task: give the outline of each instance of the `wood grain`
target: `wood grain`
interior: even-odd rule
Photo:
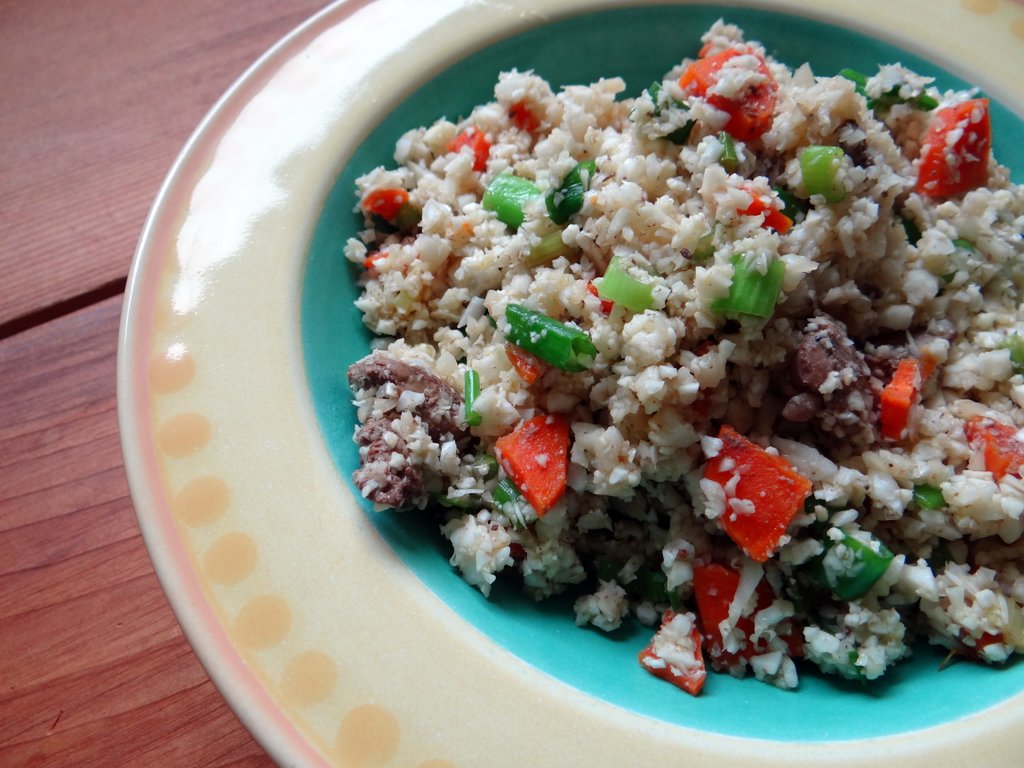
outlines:
[[[230,711],[187,644],[157,582],[134,517],[122,465],[117,432],[114,379],[120,300],[118,296],[0,343],[0,583],[0,766],[265,766],[273,764]]]
[[[138,236],[161,182],[189,135],[223,92],[271,45],[325,4],[325,0],[252,0],[243,4],[218,0],[93,0],[84,3],[59,0],[0,0],[0,71],[3,83],[3,107],[0,111],[0,231],[4,236],[0,257],[0,335],[6,335],[122,290]]]

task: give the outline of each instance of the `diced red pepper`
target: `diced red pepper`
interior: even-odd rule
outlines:
[[[987,184],[989,158],[991,143],[991,129],[988,98],[975,98],[935,111],[922,146],[916,189],[921,194],[938,197],[953,196]]]
[[[505,346],[506,355],[515,370],[527,385],[531,385],[546,371],[547,367],[540,359],[518,346],[507,342]]]
[[[745,188],[752,198],[752,202],[746,209],[738,209],[739,215],[753,216],[764,215],[763,227],[772,229],[781,234],[786,234],[792,227],[793,221],[782,212],[781,201],[769,196],[764,196],[749,188]]]
[[[559,500],[566,490],[570,436],[570,423],[561,415],[546,415],[542,414],[522,423],[515,431],[498,439],[495,443],[495,449],[502,466],[509,477],[539,516],[543,516]]]
[[[709,459],[705,466],[704,477],[721,485],[727,492],[726,505],[719,519],[724,530],[747,555],[758,562],[764,562],[776,551],[790,523],[801,508],[812,487],[811,482],[799,474],[785,458],[771,453],[736,432],[731,426],[723,425],[718,435],[723,444],[717,455]]]
[[[693,645],[694,665],[683,668],[668,663],[656,654],[654,640],[638,654],[638,658],[642,666],[652,674],[661,679],[671,683],[693,695],[699,694],[706,680],[706,670],[701,649],[701,634],[695,626],[689,635]],[[666,610],[663,616],[662,629],[677,616],[672,610]]]
[[[1021,469],[1024,464],[1024,445],[1018,437],[1019,430],[1013,426],[1005,424],[983,416],[976,416],[969,420],[965,426],[965,433],[968,443],[972,448],[983,451],[985,469],[993,474],[994,478],[998,481],[1008,474],[1021,476]]]
[[[909,424],[910,410],[919,400],[922,380],[920,364],[913,358],[905,358],[899,362],[891,380],[882,391],[880,402],[881,435],[887,439],[898,440],[904,437]]]
[[[754,630],[753,615],[739,616],[734,627],[749,640],[735,651],[726,651],[720,625],[729,618],[729,610],[738,588],[741,576],[738,570],[720,563],[694,565],[694,595],[701,627],[704,648],[715,669],[725,670],[734,668],[742,662],[767,651],[767,642],[763,639],[751,640]],[[769,607],[775,598],[770,585],[763,578],[756,587],[755,613]],[[802,656],[802,646],[800,634],[794,627],[792,632],[781,637],[787,644],[791,656]]]
[[[597,287],[591,280],[587,286],[588,293],[600,299],[600,307],[603,314],[608,315],[612,310],[614,306],[614,302],[600,297],[600,295]]]
[[[491,145],[485,134],[474,127],[469,127],[457,135],[447,146],[448,152],[458,152],[464,147],[470,147],[474,157],[473,170],[480,172],[485,171]]]
[[[368,270],[376,268],[377,262],[383,259],[387,254],[381,251],[376,251],[369,253],[363,262],[363,267]]]
[[[409,200],[409,194],[404,188],[379,188],[370,191],[364,198],[361,204],[363,210],[379,216],[388,221],[394,220],[400,210]]]
[[[680,78],[679,83],[685,95],[693,95],[703,98],[714,107],[728,114],[730,118],[723,128],[735,138],[747,142],[755,140],[769,130],[772,125],[777,98],[778,85],[762,57],[751,49],[730,48],[698,59],[688,66]],[[730,60],[740,55],[754,55],[758,60],[757,72],[763,76],[762,82],[751,86],[735,98],[728,98],[713,91]]]
[[[540,121],[533,111],[523,99],[511,105],[509,109],[509,116],[515,126],[532,134],[536,132],[540,125]]]

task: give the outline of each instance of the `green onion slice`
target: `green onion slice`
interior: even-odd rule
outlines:
[[[526,264],[531,267],[539,266],[550,262],[558,257],[569,253],[572,249],[562,241],[562,230],[557,230],[543,236],[539,242],[531,247],[530,252],[526,259]]]
[[[585,192],[589,189],[591,180],[596,172],[596,163],[592,161],[584,161],[576,165],[566,176],[558,188],[549,192],[546,198],[546,204],[549,216],[554,223],[563,224],[573,215],[581,210],[583,206]]]
[[[464,392],[465,420],[468,426],[480,426],[483,416],[474,410],[474,405],[480,394],[479,374],[474,369],[466,369],[464,376]]]
[[[514,230],[522,224],[524,217],[523,206],[531,199],[540,194],[540,190],[530,181],[510,174],[502,174],[495,177],[488,186],[483,195],[482,202],[484,209],[495,212],[498,219]]]
[[[591,368],[597,353],[596,348],[586,333],[549,317],[541,313],[516,304],[511,304],[507,307],[505,316],[508,324],[507,340],[557,368],[570,372],[580,372]]]
[[[612,259],[604,275],[600,280],[598,286],[598,292],[600,297],[621,305],[634,312],[642,312],[654,306],[653,287],[650,283],[644,282],[631,274],[623,264],[622,260],[616,255]]]
[[[799,161],[805,190],[809,196],[817,194],[823,196],[826,201],[831,204],[842,202],[848,194],[838,178],[838,172],[845,156],[843,149],[837,146],[810,145],[802,149],[799,154]]]
[[[813,561],[813,570],[815,577],[841,599],[849,601],[863,597],[884,574],[894,558],[893,553],[879,540],[871,534],[861,533],[862,539],[846,533],[840,541],[829,539],[825,542],[825,552]]]
[[[728,296],[713,302],[711,306],[712,310],[718,313],[735,313],[767,318],[773,316],[775,303],[780,292],[786,266],[779,260],[773,260],[766,273],[762,273],[749,264],[744,254],[734,254],[731,259],[734,272]]]
[[[933,485],[926,484],[914,485],[913,492],[913,500],[921,509],[935,510],[942,509],[947,506],[945,499],[940,488]]]
[[[1020,374],[1024,374],[1024,339],[1018,333],[1012,333],[1002,343],[1001,347],[1009,350],[1010,356],[1010,361],[1015,373]]]

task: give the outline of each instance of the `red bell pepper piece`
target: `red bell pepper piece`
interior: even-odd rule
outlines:
[[[781,234],[786,234],[792,227],[793,221],[783,213],[776,199],[762,195],[749,188],[745,188],[752,198],[752,202],[746,209],[738,209],[738,214],[750,216],[764,215],[763,227],[772,229]]]
[[[891,380],[882,391],[880,402],[880,416],[882,437],[897,441],[904,436],[909,424],[910,408],[919,401],[922,377],[920,363],[914,358],[905,358],[899,362]]]
[[[469,127],[457,135],[447,146],[448,152],[458,152],[464,147],[469,146],[474,156],[473,170],[480,172],[485,171],[491,145],[485,134],[474,127]]]
[[[985,469],[993,474],[997,482],[1007,474],[1021,476],[1021,469],[1024,464],[1024,445],[1017,436],[1020,430],[1014,427],[983,416],[976,416],[969,420],[965,426],[965,434],[968,442],[974,449],[983,451]]]
[[[956,195],[986,185],[991,142],[991,129],[988,99],[974,98],[936,111],[922,145],[916,190],[922,194],[939,197]]]
[[[566,489],[570,435],[570,424],[562,415],[540,415],[522,423],[514,432],[497,439],[495,443],[495,450],[506,473],[539,516],[543,516],[561,497]]]
[[[724,530],[748,556],[758,562],[765,562],[777,549],[790,523],[802,506],[812,487],[811,482],[799,474],[785,458],[771,453],[736,432],[731,426],[723,425],[718,436],[723,444],[717,455],[709,459],[705,466],[704,477],[718,483],[727,491],[726,506],[719,518]]]
[[[641,666],[657,677],[673,684],[691,694],[696,695],[701,691],[706,679],[706,670],[701,649],[701,634],[695,625],[688,636],[678,643],[683,646],[680,650],[684,653],[692,651],[693,664],[685,666],[679,666],[664,659],[657,654],[659,638],[657,634],[648,646],[641,651],[638,656]],[[665,633],[668,626],[678,615],[672,611],[668,610],[664,613],[659,634]],[[692,648],[684,647],[691,644]]]
[[[540,121],[536,115],[526,103],[524,100],[520,100],[509,107],[508,113],[511,120],[516,127],[532,134],[536,132],[540,125]]]
[[[507,342],[505,346],[506,355],[515,370],[527,385],[531,385],[546,371],[546,365],[535,356],[518,346]]]
[[[730,118],[723,129],[737,139],[748,142],[756,139],[769,130],[772,124],[777,98],[778,85],[762,57],[750,49],[737,49],[733,48],[699,58],[689,65],[680,78],[679,83],[685,95],[693,95],[703,98],[714,107],[728,114]],[[728,98],[712,91],[719,81],[723,71],[736,56],[755,55],[759,61],[757,71],[764,77],[763,81],[746,89],[738,96]]]
[[[409,200],[409,194],[404,188],[379,188],[370,191],[362,200],[361,206],[364,211],[377,215],[386,220],[391,221],[396,217],[399,211]]]

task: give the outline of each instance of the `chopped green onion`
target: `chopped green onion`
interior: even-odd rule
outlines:
[[[570,372],[580,372],[590,368],[597,354],[596,348],[587,334],[577,329],[553,319],[541,313],[516,304],[509,304],[505,316],[508,323],[507,340],[526,350],[542,360],[562,370]]]
[[[1024,374],[1024,339],[1018,333],[1013,333],[1008,336],[1001,345],[1002,348],[1009,350],[1010,356],[1010,361],[1015,373],[1020,374]]]
[[[543,236],[539,242],[532,246],[526,260],[528,266],[533,267],[548,263],[558,257],[570,252],[572,248],[562,241],[562,230],[557,230]]]
[[[492,493],[492,498],[502,513],[506,515],[515,529],[522,529],[526,527],[528,522],[527,514],[533,509],[529,507],[519,490],[509,478],[505,477],[498,484]]]
[[[479,396],[480,390],[479,375],[474,369],[466,369],[464,376],[464,390],[465,420],[468,426],[480,426],[482,419],[481,414],[473,410],[475,403]]]
[[[844,69],[839,72],[839,75],[855,83],[857,92],[866,98],[868,108],[881,112],[884,112],[896,104],[910,104],[914,107],[923,111],[930,111],[936,108],[939,104],[937,100],[928,94],[923,92],[914,98],[907,99],[900,96],[900,86],[896,85],[876,99],[867,96],[866,87],[869,78],[864,74],[851,69]]]
[[[510,479],[506,477],[499,482],[492,493],[495,502],[501,506],[518,501],[521,497],[520,491]]]
[[[906,216],[901,216],[902,224],[907,237],[908,242],[912,245],[916,245],[919,241],[922,235],[920,229],[914,220]]]
[[[913,487],[913,500],[916,505],[922,509],[933,510],[944,509],[947,505],[940,488],[929,484],[920,484]]]
[[[970,241],[963,238],[955,238],[953,242],[954,247],[958,249],[970,252],[977,252],[975,245]]]
[[[641,281],[629,273],[618,256],[613,256],[604,276],[599,280],[598,291],[600,297],[621,305],[633,312],[642,312],[653,307],[654,303],[652,285]]]
[[[713,225],[711,229],[699,239],[696,247],[692,255],[692,259],[696,262],[700,263],[711,259],[714,255],[715,250],[714,241],[717,225]]]
[[[691,119],[678,128],[663,137],[666,140],[678,145],[684,145],[688,140],[696,121]],[[655,81],[648,89],[652,101],[654,106],[652,113],[654,117],[660,117],[663,111],[659,101],[662,86],[660,82]],[[684,102],[673,98],[670,102],[671,107],[682,110],[688,110],[689,106]]]
[[[802,149],[799,154],[799,161],[805,189],[809,196],[817,194],[823,196],[828,203],[832,204],[842,202],[848,194],[838,178],[838,172],[845,156],[843,149],[837,146],[810,145]]]
[[[396,228],[400,231],[408,231],[413,229],[420,223],[422,216],[422,211],[416,206],[407,202],[397,212],[394,222]]]
[[[731,259],[734,271],[728,296],[712,302],[712,310],[718,313],[738,313],[764,318],[771,317],[781,286],[785,270],[784,264],[779,260],[773,260],[765,274],[750,265],[743,254],[734,254]]]
[[[739,165],[739,160],[733,137],[727,131],[720,131],[717,138],[723,147],[719,162],[724,169],[731,173],[736,171]]]
[[[546,198],[546,204],[549,216],[554,223],[563,224],[573,215],[582,209],[584,200],[584,193],[589,189],[591,180],[596,172],[596,163],[592,161],[584,161],[576,165],[566,176],[558,188],[549,192]]]
[[[815,577],[841,599],[849,601],[863,597],[884,574],[895,556],[874,536],[865,532],[859,537],[844,533],[842,540],[826,539],[824,553],[813,561]]]
[[[837,73],[842,77],[853,82],[856,87],[856,92],[867,98],[866,87],[868,79],[864,74],[852,69],[844,68]]]
[[[540,190],[530,181],[510,174],[502,174],[495,177],[488,186],[483,196],[482,203],[484,209],[495,212],[498,219],[513,229],[517,229],[522,223],[524,219],[523,206],[531,199],[540,194]]]
[[[475,505],[477,498],[469,494],[456,497],[450,497],[443,493],[434,493],[430,495],[437,503],[446,508],[467,509]]]
[[[471,466],[475,474],[481,475],[484,480],[489,480],[493,479],[497,476],[499,467],[498,461],[493,455],[485,453],[479,456]]]
[[[773,190],[783,203],[784,207],[782,213],[792,221],[796,223],[798,216],[806,215],[810,208],[809,202],[798,197],[789,190],[781,186],[774,186]]]

